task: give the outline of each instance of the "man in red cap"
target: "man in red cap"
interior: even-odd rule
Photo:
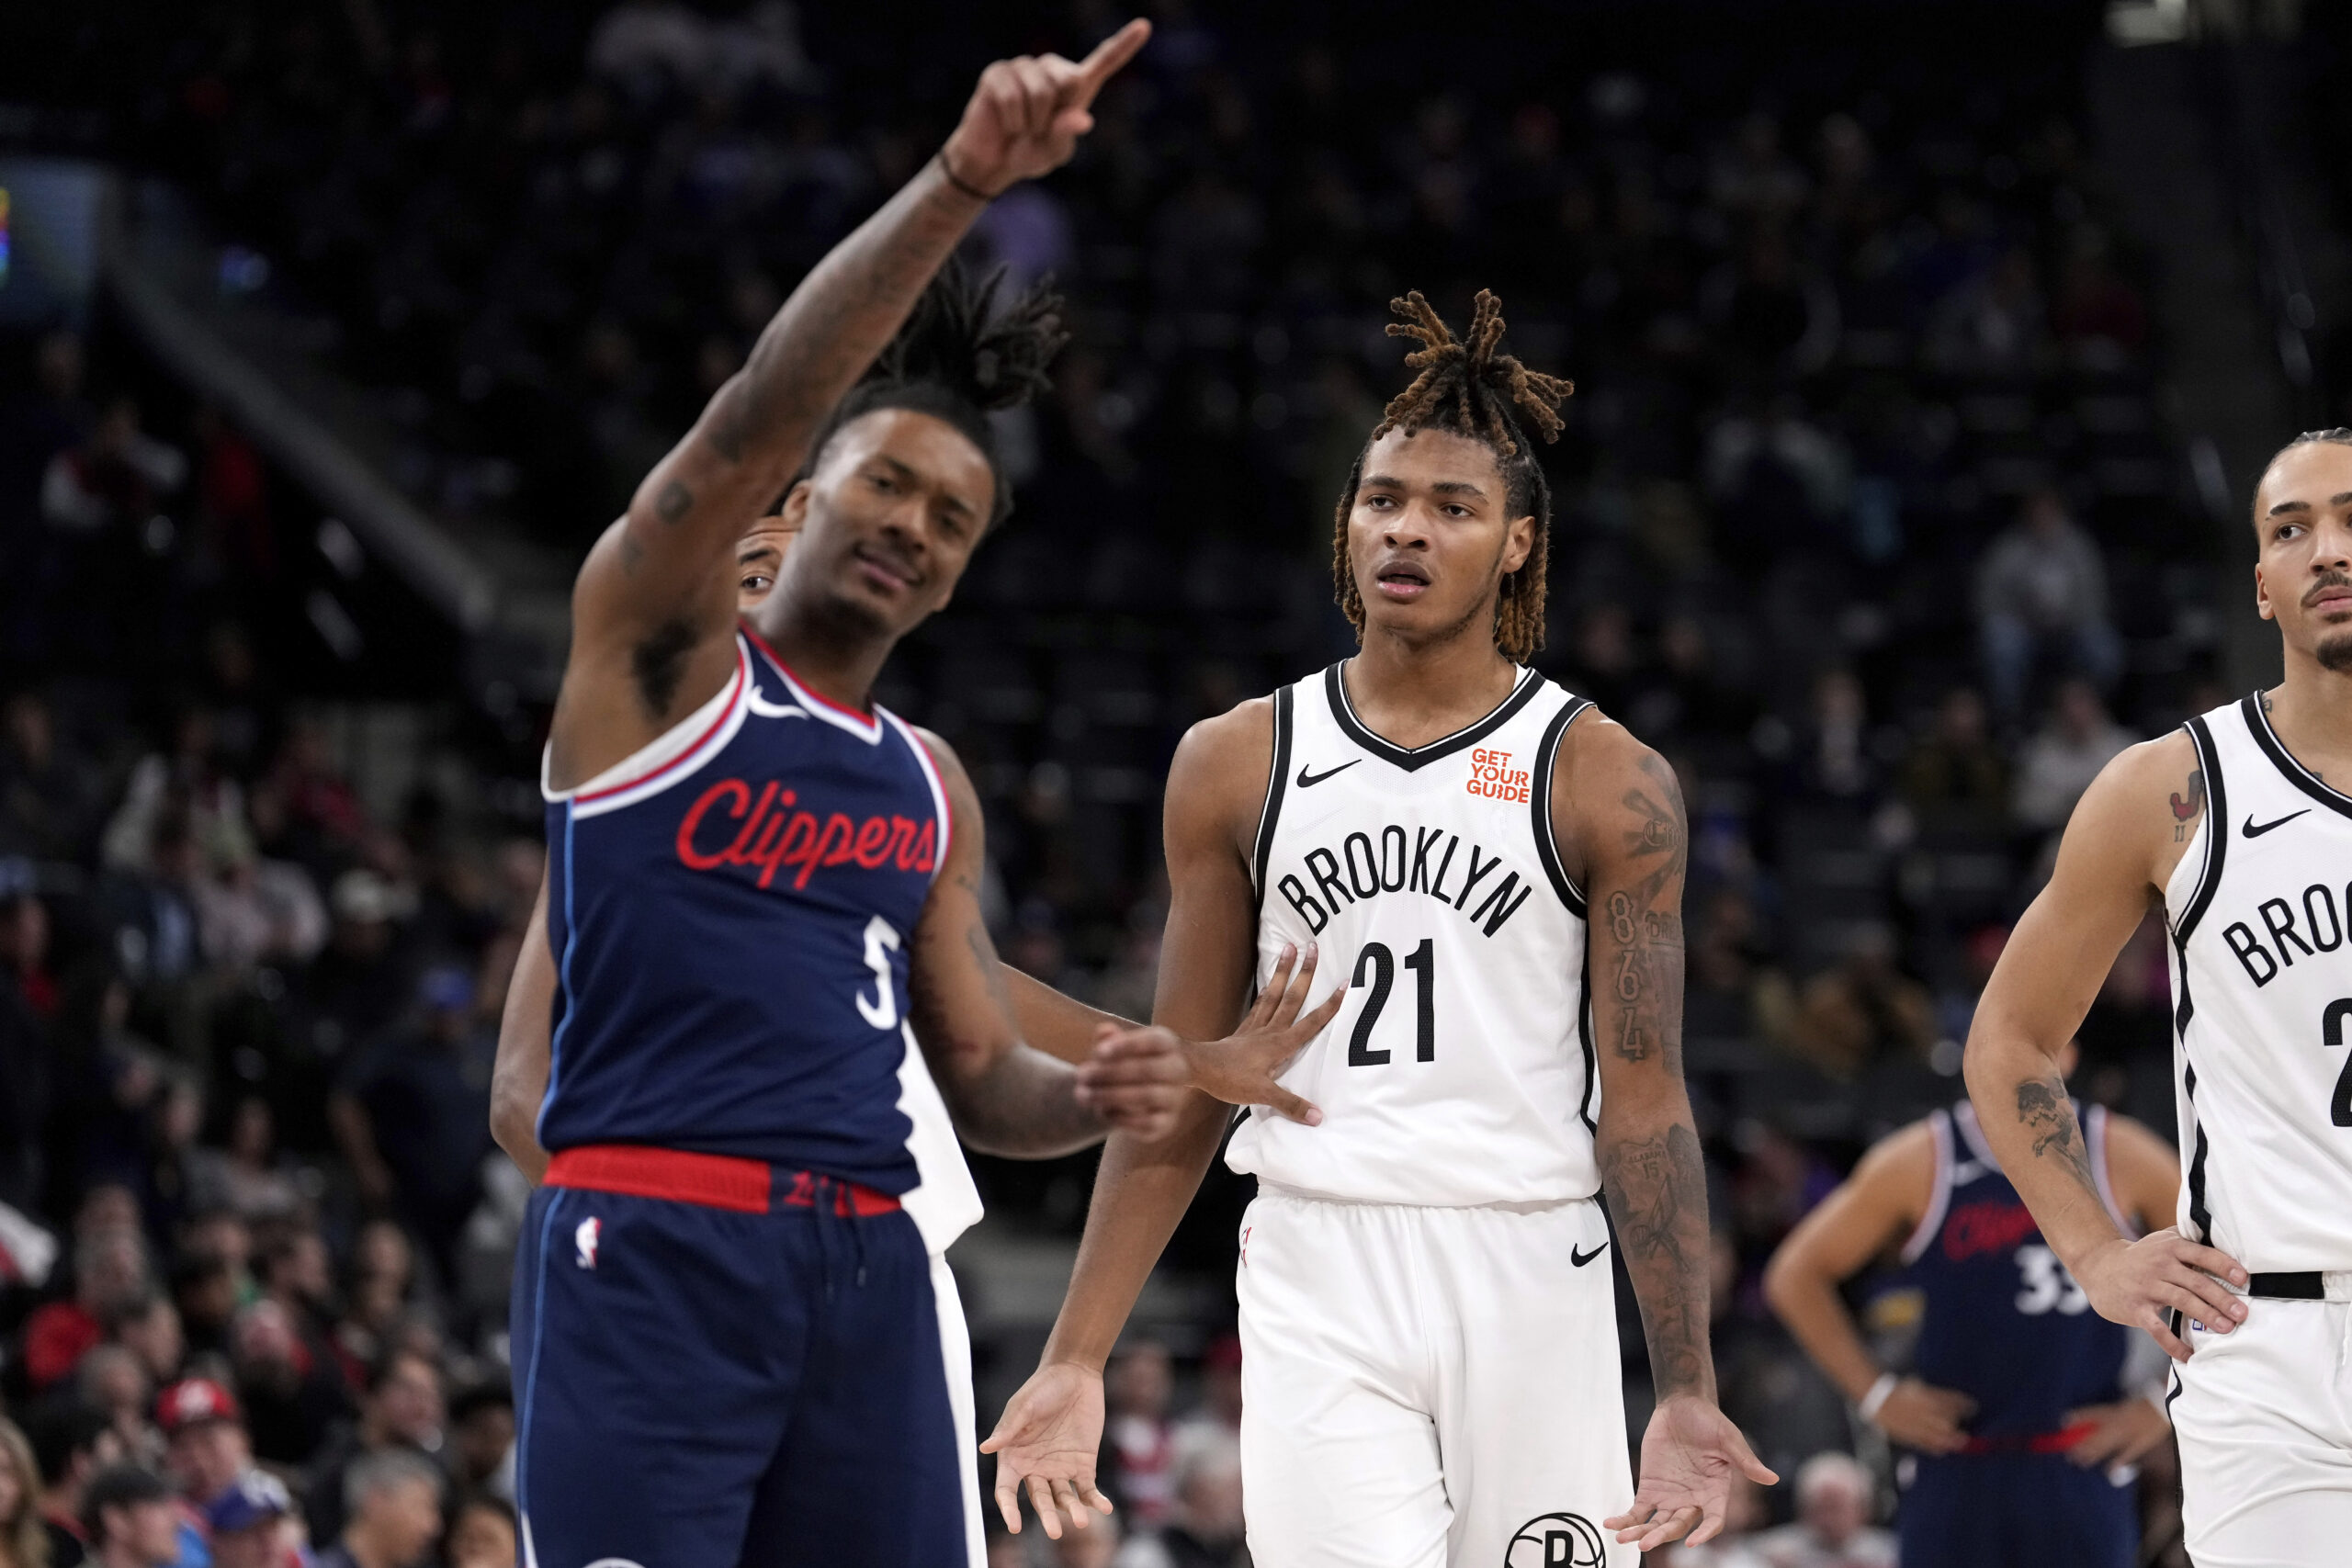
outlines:
[[[209,1535],[204,1510],[233,1488],[253,1468],[251,1447],[241,1409],[231,1391],[210,1379],[191,1376],[167,1386],[157,1400],[155,1421],[166,1438],[165,1469],[180,1490],[182,1501],[180,1564],[209,1562]]]

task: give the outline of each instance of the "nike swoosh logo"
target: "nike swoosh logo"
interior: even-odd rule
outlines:
[[[1334,776],[1355,765],[1363,759],[1357,758],[1319,774],[1310,774],[1307,765],[1303,763],[1296,781],[1299,788],[1311,787]]]
[[[2304,808],[2270,822],[2256,826],[2249,814],[2243,826],[2244,836],[2249,840],[2256,838],[2304,815],[2312,808]]]
[[[1581,1268],[1587,1265],[1606,1249],[1608,1243],[1604,1242],[1588,1252],[1578,1248],[1572,1247],[1570,1261],[1573,1267]]]

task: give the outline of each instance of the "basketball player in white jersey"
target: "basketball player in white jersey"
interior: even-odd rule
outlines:
[[[901,1200],[929,1252],[952,1404],[967,1454],[977,1441],[970,1339],[946,1250],[984,1213],[949,1113],[919,1046],[908,1027],[899,1105],[912,1125],[908,1145],[919,1172],[919,1185]],[[517,958],[502,1021],[492,1093],[492,1126],[501,1146],[535,1184],[544,1176],[549,1157],[537,1141],[536,1125],[547,1090],[557,968],[548,939],[544,884]],[[1088,1059],[1106,1032],[1130,1026],[1125,1021],[1084,1006],[1012,968],[1000,964],[1016,1019],[1031,1044],[1072,1065]],[[1225,1055],[1280,1059],[1318,1027],[1317,1017],[1299,1018],[1313,970],[1289,955],[1231,1042],[1218,1043]],[[747,614],[771,592],[797,527],[783,515],[763,516],[737,545],[739,610]],[[969,1568],[980,1568],[986,1559],[976,1467],[965,1467],[967,1555]]]
[[[2199,1568],[2318,1568],[2352,1560],[2352,430],[2302,435],[2275,457],[2256,491],[2256,607],[2278,625],[2285,653],[2283,683],[2193,719],[2179,732],[2128,750],[2105,769],[2074,812],[2050,883],[2022,919],[1984,993],[1966,1052],[1967,1080],[1984,1132],[2050,1243],[2103,1316],[2150,1329],[2176,1359],[2171,1410],[2181,1450],[2187,1547]],[[2128,1243],[2100,1201],[2055,1062],[2121,947],[2151,905],[2161,905],[2172,936],[2181,1148],[2188,1166],[2176,1227]]]
[[[1154,1020],[1188,1039],[1222,1035],[1289,948],[1320,944],[1317,993],[1344,998],[1336,1018],[1274,1081],[1238,1070],[1210,1091],[1244,1107],[1229,1163],[1261,1180],[1239,1240],[1245,1496],[1251,1554],[1268,1568],[1589,1568],[1634,1562],[1637,1549],[1717,1534],[1736,1471],[1772,1480],[1717,1407],[1709,1345],[1705,1179],[1679,1068],[1685,825],[1674,774],[1653,750],[1525,666],[1542,627],[1549,499],[1527,434],[1555,435],[1567,386],[1498,354],[1499,308],[1483,293],[1467,340],[1457,341],[1418,294],[1399,303],[1419,378],[1389,407],[1340,499],[1334,573],[1363,647],[1353,660],[1196,727],[1181,746],[1168,783],[1165,839],[1172,895]],[[1114,1136],[1105,1154],[1069,1295],[1041,1364],[992,1436],[999,1504],[1015,1529],[1023,1483],[1050,1534],[1104,1503],[1093,1487],[1104,1358],[1227,1126],[1227,1108],[1201,1096],[1174,1136],[1151,1146]],[[1644,1314],[1659,1404],[1643,1446],[1639,1491],[1627,1465],[1603,1188]]]

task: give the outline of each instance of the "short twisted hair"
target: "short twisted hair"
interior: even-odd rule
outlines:
[[[1333,566],[1338,602],[1361,638],[1366,613],[1352,570],[1348,549],[1349,522],[1370,445],[1393,430],[1441,429],[1480,442],[1492,451],[1504,482],[1507,516],[1532,515],[1535,534],[1529,558],[1501,581],[1495,625],[1496,647],[1515,663],[1525,663],[1543,644],[1550,521],[1549,484],[1527,441],[1530,429],[1545,443],[1555,439],[1565,425],[1558,407],[1574,390],[1572,382],[1529,369],[1516,356],[1496,353],[1505,329],[1498,299],[1488,289],[1477,294],[1469,333],[1459,340],[1418,290],[1390,303],[1399,321],[1387,325],[1388,335],[1416,339],[1423,345],[1405,358],[1417,378],[1388,406],[1349,474],[1337,511]]]

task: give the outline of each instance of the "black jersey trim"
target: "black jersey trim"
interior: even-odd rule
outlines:
[[[1522,669],[1517,685],[1500,705],[1485,716],[1446,737],[1415,748],[1402,748],[1375,734],[1354,715],[1345,687],[1341,662],[1327,668],[1325,681],[1328,701],[1335,723],[1351,741],[1369,753],[1409,773],[1473,745],[1503,726],[1526,706],[1546,682],[1532,670]]]
[[[1252,873],[1259,901],[1262,908],[1277,822],[1286,786],[1293,745],[1293,687],[1285,684],[1274,693],[1274,738],[1272,769],[1254,847]]]
[[[2206,1171],[2209,1145],[2200,1118],[2197,1118],[2194,1099],[2196,1076],[2193,1065],[2184,1060],[2184,1092],[2189,1102],[2191,1115],[2195,1122],[2193,1154],[2188,1175],[2189,1201],[2188,1217],[2198,1233],[2193,1239],[2209,1245],[2213,1233],[2207,1188]]]
[[[1588,699],[1572,695],[1547,726],[1539,747],[1531,792],[1533,838],[1539,860],[1559,898],[1579,920],[1588,917],[1587,897],[1567,874],[1557,847],[1552,807],[1554,775],[1557,753],[1568,726],[1594,704]]]
[[[1586,1079],[1577,1114],[1590,1134],[1598,1135],[1597,1121],[1592,1112],[1592,1101],[1598,1087],[1598,1063],[1594,1037],[1594,1016],[1591,997],[1590,972],[1590,934],[1588,929],[1579,988],[1579,1042],[1584,1062]]]
[[[2241,705],[2251,736],[2289,782],[2319,803],[2342,815],[2352,818],[2352,798],[2331,787],[2295,759],[2278,739],[2260,704],[2258,692],[2245,698]]]
[[[2211,903],[2220,886],[2230,832],[2230,821],[2224,780],[2220,765],[2218,749],[2204,717],[2191,718],[2185,727],[2195,749],[2205,784],[2205,856],[2198,885],[2182,917],[2175,928],[2176,942],[2185,945]],[[2185,1013],[2180,1025],[2186,1028]],[[2186,1004],[2186,985],[2182,1001]]]

